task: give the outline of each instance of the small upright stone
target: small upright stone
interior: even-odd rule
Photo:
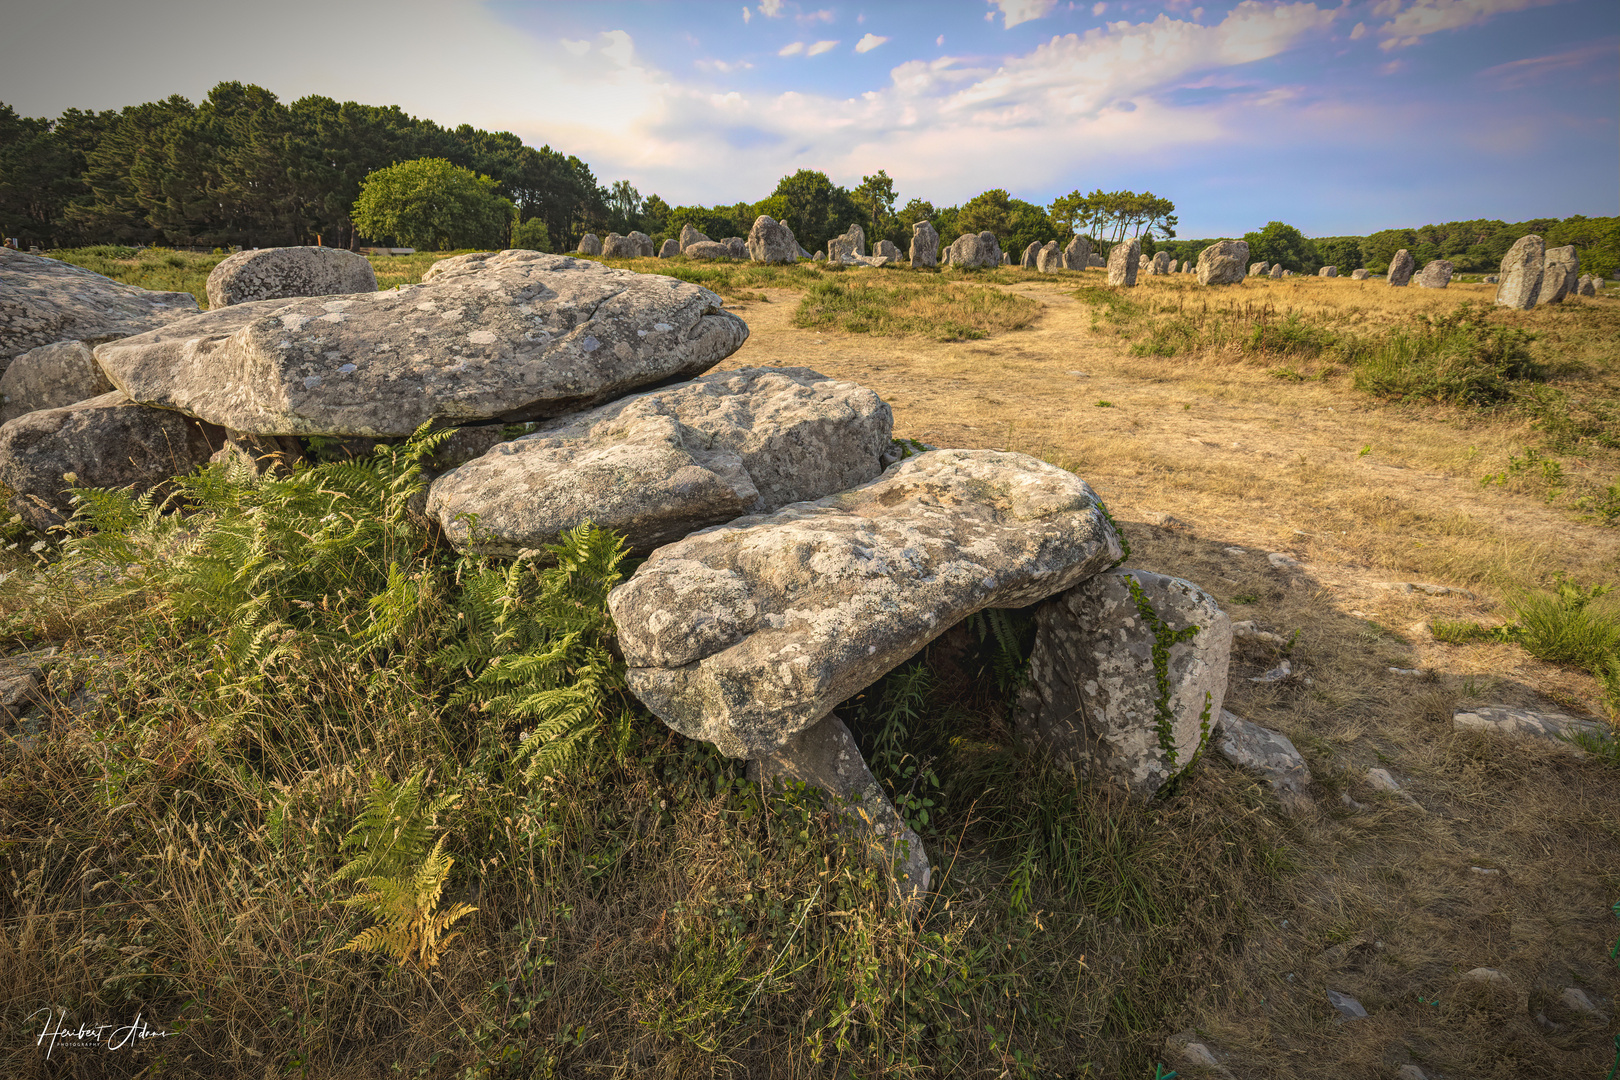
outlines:
[[[873,258],[885,258],[898,261],[901,257],[901,253],[897,246],[887,239],[883,239],[873,246]]]
[[[707,243],[712,242],[711,238],[694,227],[689,222],[682,226],[678,241],[679,250],[683,252],[693,244],[701,242]]]
[[[1089,241],[1077,235],[1072,237],[1064,249],[1064,268],[1071,270],[1083,270],[1092,265],[1090,260],[1091,250]]]
[[[967,233],[957,238],[949,247],[947,260],[949,264],[963,268],[980,267],[993,267],[1003,264],[1003,253],[993,232],[986,231],[978,234]]]
[[[1338,275],[1338,270],[1336,266],[1329,265],[1319,269],[1318,276],[1325,278],[1336,278]]]
[[[730,258],[744,260],[748,258],[747,241],[742,237],[728,237],[722,243],[728,248]]]
[[[1154,254],[1151,272],[1156,275],[1166,275],[1173,272],[1175,265],[1168,250],[1160,250]]]
[[[829,262],[844,262],[846,256],[862,257],[866,255],[866,240],[864,231],[859,224],[851,224],[845,234],[829,239],[827,251]]]
[[[1257,276],[1266,274],[1270,267],[1266,261],[1259,261],[1250,264],[1248,271],[1247,276]]]
[[[1361,268],[1352,271],[1351,276],[1352,280],[1365,280],[1369,278],[1370,273],[1367,269]]]
[[[1405,249],[1400,249],[1392,259],[1388,271],[1388,282],[1389,286],[1402,287],[1408,285],[1416,266],[1414,257]]]
[[[1437,259],[1429,261],[1417,277],[1418,286],[1426,288],[1444,289],[1448,286],[1453,272],[1453,263],[1447,260]]]
[[[1127,242],[1122,241],[1114,244],[1108,255],[1108,285],[1133,287],[1136,283],[1141,260],[1140,241],[1134,238]]]
[[[1023,252],[1020,265],[1025,269],[1036,269],[1038,257],[1043,245],[1036,240],[1027,245]]]
[[[615,232],[610,232],[607,237],[603,240],[601,253],[604,258],[631,258],[638,257],[641,251],[639,243],[631,237],[623,236]]]
[[[747,241],[748,256],[751,261],[770,264],[794,263],[798,257],[799,246],[790,228],[767,215],[759,215],[752,226]]]
[[[1198,258],[1197,279],[1201,285],[1240,284],[1246,275],[1245,269],[1250,254],[1247,242],[1240,240],[1224,240],[1203,249]]]
[[[1517,241],[1504,257],[1501,263],[1498,288],[1495,297],[1495,304],[1519,310],[1530,310],[1536,305],[1545,270],[1545,251],[1543,238],[1531,233]]]
[[[592,256],[601,256],[603,248],[602,241],[593,233],[587,233],[581,239],[577,248],[577,253]]]
[[[1089,255],[1087,264],[1088,268],[1105,268],[1107,264],[1105,258],[1099,253],[1094,253]]]
[[[654,257],[654,247],[651,237],[641,231],[634,231],[626,238],[634,243],[637,257]]]
[[[1279,262],[1278,264],[1273,264],[1267,274],[1270,278],[1279,279],[1285,276],[1286,271]]]
[[[927,219],[914,223],[912,241],[910,247],[910,263],[913,268],[922,267],[933,267],[937,265],[939,252],[939,239],[937,231]]]
[[[663,258],[670,258],[680,254],[680,247],[678,241],[673,238],[665,240],[658,253],[658,257]]]
[[[1547,249],[1545,255],[1543,280],[1536,303],[1543,304],[1559,303],[1566,296],[1577,291],[1579,280],[1579,259],[1573,244],[1560,247]]]
[[[309,246],[240,251],[219,263],[209,275],[206,285],[210,308],[218,308],[246,301],[314,296],[345,295],[377,291],[377,278],[368,260],[363,255],[336,248]]]
[[[1053,273],[1063,268],[1063,256],[1056,241],[1054,240],[1046,243],[1037,254],[1036,265],[1037,270],[1043,273]]]
[[[1577,294],[1581,296],[1596,296],[1596,289],[1593,277],[1584,274],[1580,279],[1577,288]]]

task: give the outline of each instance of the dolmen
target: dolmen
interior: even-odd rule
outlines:
[[[801,367],[712,370],[745,342],[749,330],[711,291],[670,278],[610,268],[595,260],[525,251],[479,252],[440,261],[422,284],[384,292],[244,301],[207,312],[166,316],[141,332],[62,352],[62,370],[94,365],[113,389],[64,406],[32,410],[0,426],[0,474],[31,524],[57,523],[70,512],[68,485],[150,489],[210,461],[241,461],[271,447],[295,454],[299,436],[401,440],[425,424],[459,427],[464,453],[434,462],[420,513],[458,551],[495,556],[533,556],[562,530],[590,521],[621,533],[642,563],[608,598],[630,691],[670,728],[740,760],[760,783],[807,783],[826,792],[839,823],[889,869],[896,898],[914,904],[930,887],[929,854],[869,770],[836,708],[968,617],[988,608],[1035,608],[1035,653],[1015,724],[1022,737],[1090,779],[1148,799],[1195,765],[1220,730],[1233,628],[1214,600],[1191,582],[1121,567],[1123,542],[1095,492],[1076,474],[1026,455],[994,450],[934,449],[893,440],[891,409],[872,390]],[[0,302],[13,310],[30,277],[0,271]],[[117,304],[158,304],[152,297],[118,295]]]

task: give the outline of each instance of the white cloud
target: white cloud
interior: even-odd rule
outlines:
[[[759,12],[769,18],[778,18],[782,16],[784,0],[764,0],[758,6]]]
[[[809,25],[819,22],[832,23],[835,18],[834,12],[826,9],[821,9],[796,16],[796,21],[803,25]]]
[[[805,46],[803,42],[794,42],[778,50],[778,56],[791,56],[800,54],[804,52]]]
[[[866,53],[886,43],[890,38],[867,33],[855,46],[855,52],[860,53]]]
[[[1098,0],[1091,9],[1093,16],[1100,16],[1106,11],[1107,5],[1103,0]]]
[[[945,39],[943,33],[937,37],[936,42],[936,46],[942,47]]]
[[[1392,20],[1379,28],[1380,48],[1386,50],[1415,44],[1428,34],[1461,28],[1485,22],[1495,15],[1560,2],[1560,0],[1418,0],[1402,11],[1396,2],[1394,9],[1399,11]],[[1386,0],[1373,10],[1378,14],[1392,13],[1387,6],[1393,0]]]
[[[603,32],[600,36],[607,39],[607,43],[600,46],[599,51],[622,67],[630,66],[633,56],[633,43],[629,34],[621,30]]]
[[[590,50],[590,42],[586,40],[580,40],[560,39],[560,43],[564,49],[574,56],[581,56]]]
[[[747,24],[751,22],[751,10],[745,5],[742,9],[742,13],[743,21]]]
[[[1351,40],[1358,40],[1364,36],[1367,31],[1364,23],[1358,22],[1351,31],[1349,36]]]
[[[807,56],[815,56],[823,54],[830,51],[836,47],[840,42],[836,40],[823,40],[810,45],[807,51]]]
[[[1050,13],[1057,4],[1057,0],[986,0],[1001,10],[1004,21],[1004,28],[1010,28],[1025,22],[1041,18]],[[992,18],[994,13],[988,13]]]
[[[694,65],[701,70],[725,74],[740,70],[752,69],[754,65],[747,61],[728,62],[721,60],[713,60],[701,59],[694,61]]]

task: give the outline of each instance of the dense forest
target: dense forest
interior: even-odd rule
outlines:
[[[225,81],[196,106],[181,96],[104,112],[70,109],[55,119],[23,117],[0,102],[0,234],[44,249],[107,243],[229,248],[321,243],[348,248],[393,238],[358,235],[352,216],[363,180],[378,169],[418,159],[440,159],[493,180],[496,192],[516,208],[510,228],[538,220],[552,250],[571,250],[585,232],[642,231],[660,241],[689,223],[713,238],[745,235],[759,213],[788,222],[805,248],[815,251],[853,222],[862,223],[870,243],[886,238],[905,250],[915,221],[929,219],[945,244],[965,232],[992,231],[1015,260],[1028,244],[1089,234],[1103,248],[1124,235],[1141,236],[1145,253],[1167,248],[1177,260],[1192,260],[1214,239],[1176,240],[1174,203],[1148,193],[1075,191],[1042,207],[993,188],[958,206],[938,206],[917,195],[903,201],[882,169],[849,190],[814,169],[783,177],[771,194],[755,203],[673,207],[657,194],[642,195],[626,180],[600,185],[586,162],[549,147],[531,148],[511,132],[488,132],[465,124],[453,129],[407,115],[396,106],[372,106],[309,95],[286,106],[264,87]],[[1294,227],[1276,221],[1246,235],[1253,257],[1308,274],[1325,265],[1382,272],[1397,249],[1409,249],[1420,266],[1433,258],[1450,258],[1461,272],[1492,272],[1517,238],[1537,232],[1552,246],[1576,244],[1584,268],[1610,277],[1620,270],[1620,217],[1509,222],[1478,220],[1381,231],[1365,237],[1306,238]]]

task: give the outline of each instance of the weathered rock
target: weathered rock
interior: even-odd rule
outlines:
[[[140,333],[199,312],[196,299],[188,293],[159,292],[128,286],[71,264],[0,247],[0,373],[16,356],[45,345],[74,340],[93,348],[96,344]]]
[[[1266,276],[1275,279],[1279,279],[1285,276],[1286,272],[1281,263],[1272,265]]]
[[[742,237],[730,237],[721,242],[727,247],[731,258],[743,260],[748,258],[747,241]]]
[[[1545,271],[1545,254],[1543,238],[1531,233],[1519,239],[1505,255],[1500,266],[1500,280],[1495,297],[1495,304],[1521,310],[1530,310],[1537,303]]]
[[[633,693],[671,727],[735,757],[762,758],[976,610],[1031,605],[1099,572],[1120,557],[1119,541],[1090,488],[1074,474],[1020,454],[986,450],[940,450],[910,456],[867,485],[814,502],[790,505],[769,516],[745,517],[659,549],[609,599]]]
[[[1088,259],[1088,268],[1106,268],[1106,261],[1102,255],[1098,253],[1092,253]]]
[[[1577,286],[1577,294],[1581,296],[1595,296],[1597,290],[1592,276],[1582,275]],[[0,388],[3,388],[3,380],[0,380]]]
[[[1391,260],[1386,282],[1391,286],[1403,287],[1408,285],[1415,269],[1415,258],[1405,249],[1400,249]]]
[[[670,258],[680,254],[680,249],[678,241],[673,238],[668,238],[660,247],[658,253],[658,257],[663,258]]]
[[[1528,992],[1516,984],[1510,977],[1500,970],[1486,967],[1476,967],[1458,976],[1456,991],[1460,996],[1470,999],[1472,1003],[1506,1017],[1519,1017],[1527,1014],[1529,1005]]]
[[[486,454],[438,477],[431,485],[426,509],[458,549],[507,555],[555,541],[558,533],[588,520],[623,533],[634,551],[642,555],[696,531],[749,514],[770,513],[787,504],[818,499],[877,478],[880,455],[890,447],[892,411],[875,393],[851,383],[832,380],[806,368],[753,368],[711,374],[705,378],[642,394],[540,425],[532,434],[494,446]],[[477,515],[476,535],[466,515]]]
[[[622,236],[615,232],[610,232],[602,243],[602,258],[633,258],[639,256],[641,250],[638,241],[631,237]]]
[[[844,235],[831,238],[828,242],[827,252],[829,261],[842,262],[847,255],[866,256],[866,240],[864,231],[859,224],[851,224]]]
[[[1166,275],[1173,272],[1174,264],[1169,250],[1162,250],[1154,253],[1151,272],[1156,275]]]
[[[1091,252],[1089,240],[1075,234],[1068,242],[1063,251],[1063,268],[1071,270],[1083,270],[1091,265],[1090,260]]]
[[[850,731],[838,716],[829,716],[792,736],[773,753],[750,760],[746,775],[751,782],[806,783],[827,793],[847,829],[867,842],[870,859],[888,869],[901,902],[914,903],[929,891],[931,872],[922,839],[907,825],[870,772]]]
[[[37,348],[15,358],[0,377],[0,424],[33,411],[63,407],[110,392],[115,389],[95,361],[90,349],[79,341],[68,341]]]
[[[1370,273],[1367,269],[1361,268],[1353,271],[1350,276],[1354,280],[1365,280],[1369,278]]]
[[[1256,276],[1265,274],[1269,269],[1269,264],[1264,261],[1261,261],[1250,264],[1246,276]]]
[[[1318,276],[1325,278],[1333,278],[1338,276],[1338,270],[1336,266],[1324,266],[1319,269]]]
[[[889,240],[883,239],[873,246],[872,253],[874,257],[884,258],[894,261],[898,261],[902,258],[902,254],[898,247]]]
[[[377,291],[377,279],[369,261],[360,254],[335,248],[305,246],[241,251],[220,262],[208,276],[206,288],[210,307],[217,308],[249,301],[302,297],[344,295]]]
[[[655,253],[652,238],[644,232],[634,231],[627,237],[636,243],[639,257],[653,257]]]
[[[188,413],[221,426],[246,433],[403,436],[425,421],[533,420],[577,410],[648,386],[700,374],[739,348],[747,336],[747,326],[706,289],[668,278],[612,269],[592,261],[527,251],[509,251],[459,265],[423,285],[344,298],[259,301],[211,311],[147,334],[97,347],[96,360],[113,383],[136,401]]]
[[[1579,258],[1573,245],[1545,249],[1543,278],[1537,300],[1539,304],[1560,303],[1566,296],[1577,292],[1579,280]]]
[[[910,264],[913,268],[924,267],[933,267],[937,265],[939,253],[939,239],[937,231],[927,219],[914,223],[912,241],[910,247]]]
[[[1246,265],[1250,254],[1247,242],[1240,240],[1224,240],[1203,249],[1198,256],[1197,279],[1201,285],[1236,284],[1241,283],[1246,275]]]
[[[1046,746],[1057,759],[1074,765],[1080,774],[1125,787],[1133,796],[1148,797],[1195,760],[1220,713],[1225,694],[1232,637],[1230,620],[1209,595],[1190,582],[1137,570],[1117,570],[1099,574],[1048,601],[1037,610],[1035,644],[1030,663],[1030,685],[1021,696],[1018,726],[1027,738]]]
[[[993,232],[986,231],[978,234],[964,234],[956,239],[949,247],[947,261],[952,265],[966,268],[977,267],[993,267],[1003,264],[1003,253]]]
[[[1140,241],[1134,238],[1128,242],[1121,241],[1114,244],[1108,255],[1108,285],[1130,287],[1135,286],[1141,260]]]
[[[1010,253],[1004,251],[1001,253],[1000,264],[1003,265],[1010,265]]]
[[[1493,284],[1498,283],[1498,275],[1486,275],[1482,277],[1482,283]]]
[[[500,253],[493,251],[481,251],[438,259],[425,270],[419,284],[426,284],[441,275],[452,271],[481,268],[490,257]]]
[[[727,245],[714,241],[698,241],[683,249],[682,253],[690,258],[710,259],[731,258],[731,250]]]
[[[592,256],[600,256],[603,252],[603,243],[594,233],[587,233],[581,239],[577,248],[577,253]]]
[[[689,247],[697,243],[706,243],[713,242],[710,237],[698,230],[689,223],[682,226],[679,236],[679,248],[683,253]]]
[[[1153,262],[1153,257],[1144,253],[1139,255],[1138,262],[1138,269],[1139,275],[1145,276],[1152,272]]]
[[[771,264],[792,263],[797,261],[800,248],[790,227],[766,215],[759,215],[751,227],[747,241],[748,256],[751,261]]]
[[[1020,267],[1027,269],[1036,269],[1038,256],[1042,248],[1042,244],[1037,241],[1027,245],[1021,257]]]
[[[1326,995],[1330,1004],[1340,1015],[1335,1020],[1340,1023],[1347,1021],[1368,1018],[1369,1014],[1359,1001],[1347,994],[1328,988]]]
[[[1427,263],[1417,277],[1417,285],[1426,288],[1442,289],[1448,287],[1453,271],[1453,263],[1447,260],[1437,259]]]
[[[1311,805],[1308,789],[1312,777],[1304,760],[1287,736],[1242,720],[1224,709],[1220,714],[1213,737],[1215,748],[1232,764],[1261,773],[1283,807],[1291,812],[1297,812]]]
[[[1572,740],[1580,733],[1602,740],[1614,737],[1611,729],[1601,721],[1585,720],[1560,713],[1540,712],[1503,706],[1485,706],[1455,712],[1453,720],[1454,728],[1491,731],[1504,736],[1529,737],[1568,744],[1575,752],[1582,752]]]
[[[65,520],[72,512],[68,487],[136,488],[140,491],[156,491],[174,476],[190,473],[224,443],[224,433],[177,412],[134,404],[123,393],[113,392],[65,407],[29,413],[0,426],[0,481],[15,493],[7,505],[31,526],[42,531]]]
[[[1046,243],[1037,254],[1036,269],[1043,273],[1052,273],[1064,268],[1063,255],[1055,240]]]

